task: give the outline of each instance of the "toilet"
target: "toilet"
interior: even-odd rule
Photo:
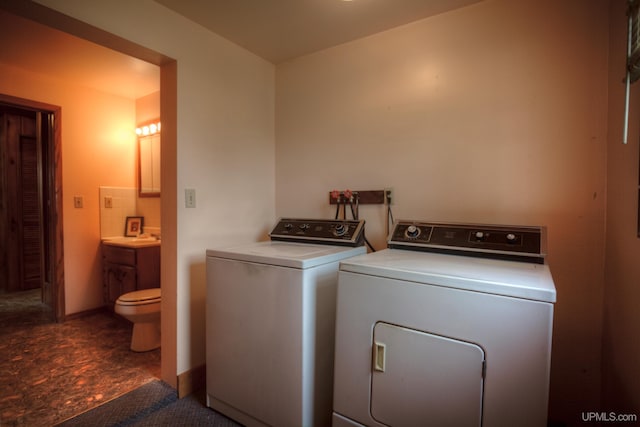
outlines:
[[[133,330],[130,348],[136,352],[143,352],[153,350],[159,348],[161,343],[160,324],[161,292],[161,288],[152,288],[127,293],[120,296],[115,303],[115,312],[133,323]]]

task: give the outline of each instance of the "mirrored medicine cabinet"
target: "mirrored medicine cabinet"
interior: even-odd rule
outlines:
[[[156,122],[142,126],[137,129],[139,156],[138,154],[139,166],[138,174],[139,178],[139,197],[160,197],[161,190],[160,169],[161,149],[160,151],[161,142],[160,123]]]

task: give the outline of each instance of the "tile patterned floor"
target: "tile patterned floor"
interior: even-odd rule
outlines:
[[[40,290],[0,295],[0,426],[50,426],[97,406],[152,380],[160,377],[160,349],[143,353],[130,352],[129,347],[132,327],[130,323],[106,311],[56,324],[48,322],[46,308],[39,302]]]

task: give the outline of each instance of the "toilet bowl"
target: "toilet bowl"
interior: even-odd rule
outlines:
[[[132,351],[141,352],[153,350],[160,347],[161,338],[160,327],[161,288],[151,288],[127,293],[120,296],[115,303],[115,312],[133,323],[133,330],[130,348]]]

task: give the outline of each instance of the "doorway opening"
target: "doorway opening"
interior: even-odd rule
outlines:
[[[177,313],[174,296],[177,288],[177,185],[177,90],[177,61],[161,53],[95,27],[34,2],[0,2],[0,10],[25,18],[144,61],[160,66],[160,77],[162,137],[161,148],[163,154],[161,162],[161,171],[163,185],[160,211],[162,235],[161,264],[161,279],[163,294],[171,297],[163,299],[162,306],[162,379],[172,386],[177,387],[177,354],[175,350],[177,343],[176,323]],[[57,296],[63,303],[56,308],[64,316],[64,292],[59,292]],[[59,247],[62,255],[62,235],[56,237],[55,242]],[[65,276],[61,276],[55,280],[61,280]],[[61,270],[55,274],[62,274]]]
[[[7,293],[40,289],[41,302],[48,308],[50,321],[62,322],[65,318],[62,225],[62,180],[60,138],[56,125],[59,121],[60,107],[0,94],[0,216],[3,220],[0,228],[0,292]]]

